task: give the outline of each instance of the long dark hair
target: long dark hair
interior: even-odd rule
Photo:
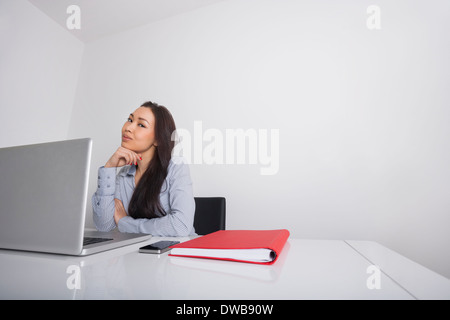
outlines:
[[[141,107],[147,107],[151,109],[155,118],[155,139],[157,144],[154,155],[147,168],[137,185],[134,191],[128,207],[128,214],[134,218],[145,218],[149,219],[166,215],[165,211],[162,207],[159,198],[161,190],[168,173],[168,168],[175,143],[171,138],[172,133],[176,130],[174,119],[168,109],[155,103],[149,101],[142,104]]]

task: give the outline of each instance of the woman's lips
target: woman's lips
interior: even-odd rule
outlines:
[[[132,140],[131,138],[125,135],[122,136],[122,141],[124,142]]]

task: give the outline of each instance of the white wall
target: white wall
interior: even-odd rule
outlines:
[[[224,133],[226,129],[280,129],[280,167],[277,175],[261,176],[258,165],[191,165],[196,196],[225,196],[227,200],[227,229],[288,228],[294,238],[373,239],[450,278],[449,234],[450,216],[450,140],[448,83],[450,79],[449,40],[450,21],[445,14],[450,8],[448,1],[375,1],[381,8],[381,30],[368,30],[366,9],[373,1],[231,0],[112,36],[86,45],[70,129],[69,137],[94,137],[93,169],[90,196],[95,190],[96,168],[104,164],[120,143],[120,129],[128,114],[148,99],[167,106],[173,113],[178,127],[193,131],[194,121],[201,121],[204,129],[215,128]]]
[[[66,139],[69,126],[84,45],[82,43],[28,2],[23,0],[0,0],[0,111],[2,122],[0,129],[0,147],[28,144]]]

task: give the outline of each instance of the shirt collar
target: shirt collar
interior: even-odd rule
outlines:
[[[136,172],[136,166],[134,165],[129,165],[127,169],[126,167],[120,174],[120,175],[124,176],[124,177],[128,175],[129,176],[135,176]]]

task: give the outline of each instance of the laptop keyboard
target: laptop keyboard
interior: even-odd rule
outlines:
[[[88,237],[84,237],[83,242],[83,246],[89,245],[102,242],[113,240],[114,239],[104,238]]]

